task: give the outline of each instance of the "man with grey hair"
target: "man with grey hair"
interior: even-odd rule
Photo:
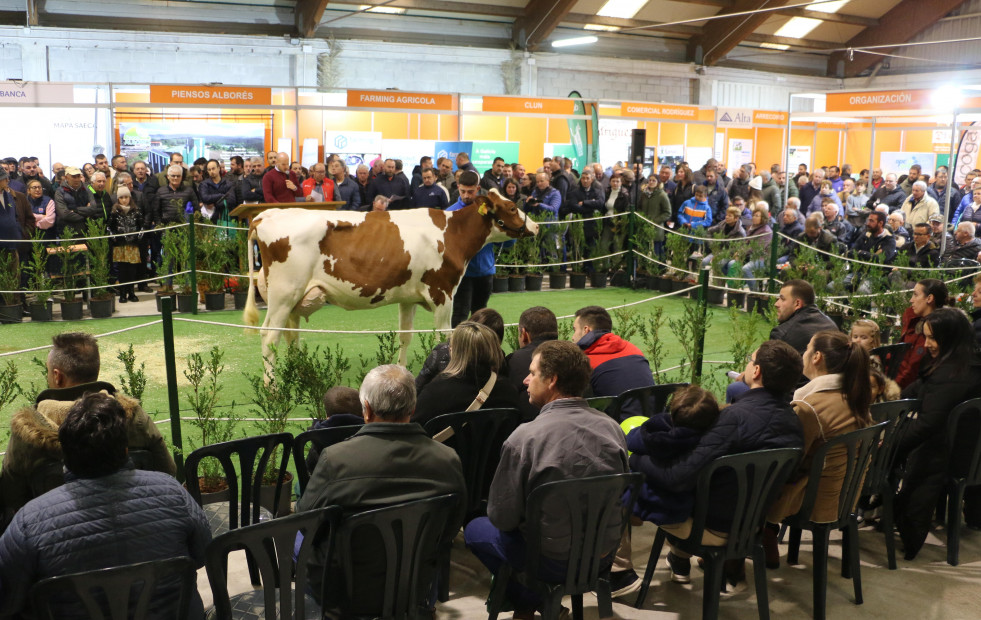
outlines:
[[[769,171],[765,170],[761,170],[759,174],[762,182],[762,190],[763,200],[767,202],[772,213],[776,213],[783,210],[784,206],[784,197],[783,190],[777,183]]]
[[[238,185],[238,193],[237,197],[241,203],[252,202],[256,202],[261,203],[265,201],[264,197],[262,184],[263,172],[263,160],[259,157],[251,157],[245,164],[245,175]]]
[[[938,202],[927,194],[927,184],[922,181],[916,181],[912,184],[910,196],[903,203],[901,209],[904,214],[906,223],[910,226],[914,226],[919,223],[927,223],[932,215],[940,214]]]
[[[185,221],[184,215],[190,205],[192,211],[198,209],[198,200],[194,190],[182,183],[184,170],[181,165],[173,164],[166,171],[167,185],[159,189],[156,193],[149,211],[149,222],[144,223],[148,229],[161,225],[180,223]]]
[[[981,240],[976,237],[976,228],[974,222],[960,222],[954,232],[954,243],[946,246],[941,262],[944,265],[955,259],[966,259],[977,260],[980,252],[981,254]]]
[[[359,394],[365,425],[351,438],[322,450],[307,487],[296,506],[297,513],[334,505],[340,505],[347,514],[452,493],[459,495],[458,511],[448,523],[446,534],[451,538],[463,523],[466,489],[460,460],[452,449],[432,439],[420,425],[410,422],[416,403],[415,378],[406,368],[396,365],[383,365],[373,369],[365,376]],[[343,604],[344,608],[339,610],[341,617],[374,616],[380,613],[377,582],[383,578],[386,561],[384,551],[376,541],[366,541],[353,559],[359,582],[347,585],[352,589],[349,600],[317,601],[330,611]],[[331,566],[324,567],[326,549],[318,548],[309,566],[309,583],[320,584],[325,568],[332,585],[331,592],[344,592],[342,558],[333,557]],[[421,579],[420,587],[429,586],[425,579]],[[320,589],[315,588],[315,598],[320,597]]]
[[[359,204],[366,207],[372,203],[368,193],[371,177],[371,168],[364,164],[362,164],[357,167],[356,174],[356,178],[359,194]]]
[[[88,188],[91,198],[91,203],[96,209],[96,213],[94,217],[106,220],[112,209],[113,203],[112,198],[108,190],[108,177],[103,171],[96,171],[91,176]]]

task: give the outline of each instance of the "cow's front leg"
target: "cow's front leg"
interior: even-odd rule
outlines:
[[[399,364],[406,367],[407,363],[408,350],[411,342],[412,336],[411,330],[413,329],[414,317],[417,307],[415,303],[403,303],[399,305],[399,320],[401,333],[399,335],[400,347]]]

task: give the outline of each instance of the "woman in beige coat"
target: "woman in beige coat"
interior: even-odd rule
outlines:
[[[828,330],[815,333],[803,355],[804,375],[811,380],[795,392],[793,405],[804,429],[804,454],[797,475],[784,488],[780,496],[769,509],[764,539],[768,567],[775,568],[779,565],[776,535],[777,525],[785,518],[799,512],[807,484],[814,454],[830,439],[836,436],[866,427],[872,423],[869,410],[872,398],[869,376],[869,356],[864,347],[852,341],[842,332]],[[828,454],[819,484],[817,499],[809,519],[816,522],[829,522],[837,519],[839,494],[847,466],[844,447]]]

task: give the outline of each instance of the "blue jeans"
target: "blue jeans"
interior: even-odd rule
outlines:
[[[502,565],[506,562],[512,566],[516,573],[524,569],[526,544],[520,531],[502,532],[493,525],[487,517],[479,517],[468,523],[464,530],[464,539],[467,547],[493,574],[497,574]],[[539,595],[512,578],[507,585],[507,598],[517,612],[532,612],[541,607],[544,602]],[[539,578],[546,581],[559,583],[565,581],[566,563],[541,557]]]
[[[756,259],[758,260],[751,261],[745,264],[742,269],[744,279],[745,278],[754,278],[753,271],[765,268],[767,264],[765,260],[761,259]],[[759,281],[755,280],[748,280],[747,283],[751,291],[756,291],[760,289]]]

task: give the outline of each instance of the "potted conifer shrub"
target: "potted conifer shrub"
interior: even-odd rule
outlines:
[[[75,288],[82,261],[76,245],[73,241],[74,233],[71,229],[65,229],[58,243],[58,252],[60,263],[62,280],[61,285],[63,290],[60,305],[62,319],[68,321],[81,320],[83,311],[83,303],[81,299],[76,299],[77,295]]]

